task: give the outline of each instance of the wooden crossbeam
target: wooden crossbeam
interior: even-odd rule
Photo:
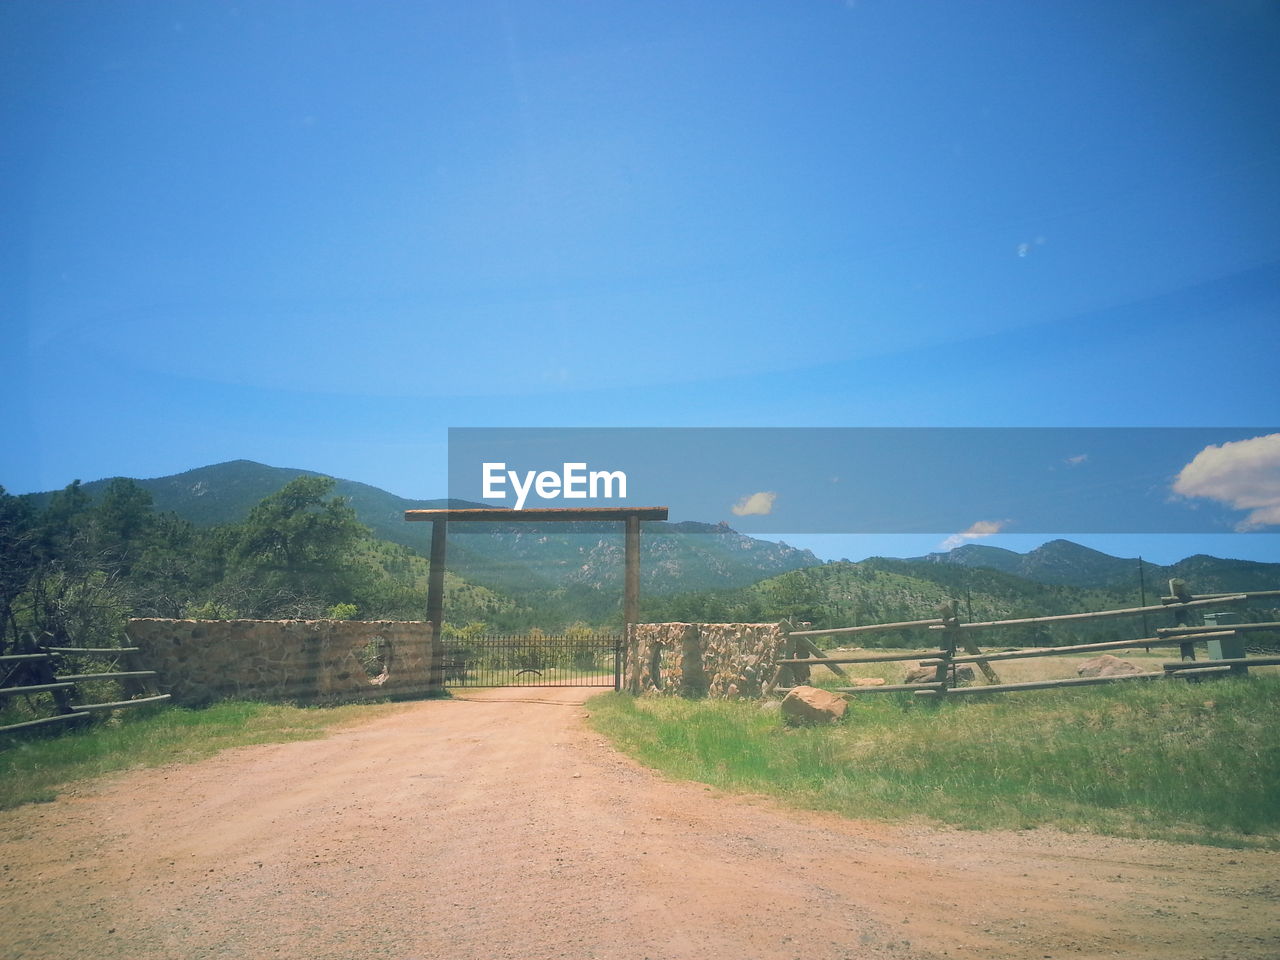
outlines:
[[[1158,612],[1219,604],[1247,599],[1244,594],[1223,595],[1223,597],[1185,602],[1180,602],[1175,605],[1152,605],[1141,607],[1017,619],[978,622],[958,623],[955,628],[963,630],[967,630],[1061,622],[1079,621],[1133,615],[1149,612]],[[944,629],[944,626],[936,626],[929,629]]]
[[[502,523],[517,522],[529,522],[624,521],[630,517],[655,521],[668,519],[669,508],[665,506],[647,507],[561,508],[529,508],[517,510],[509,508],[450,508],[405,510],[405,521],[473,521]]]

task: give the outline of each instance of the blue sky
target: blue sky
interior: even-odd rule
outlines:
[[[475,426],[1265,426],[1280,423],[1275,367],[1280,338],[1280,11],[1270,2],[999,3],[779,2],[674,4],[536,3],[82,3],[11,0],[0,6],[0,100],[7,145],[0,154],[0,284],[7,351],[0,484],[20,493],[108,475],[158,476],[237,457],[324,471],[418,498],[444,495],[447,428]],[[1196,540],[1098,541],[1100,548],[1167,559],[1199,550],[1280,561],[1275,533]],[[814,549],[836,557],[860,552],[849,542]]]

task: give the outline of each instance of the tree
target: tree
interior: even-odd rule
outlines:
[[[26,499],[10,495],[0,485],[0,653],[4,653],[18,641],[19,629],[15,611],[15,603],[26,590],[38,568],[39,562],[35,513]]]
[[[14,638],[28,634],[45,643],[62,646],[112,646],[118,643],[127,605],[120,562],[103,549],[97,530],[97,511],[77,480],[54,495],[45,511],[36,518],[22,538],[29,541],[34,565],[20,593],[11,601],[9,628]]]
[[[156,523],[151,494],[129,478],[114,478],[109,484],[93,511],[94,540],[103,560],[116,566],[123,575],[128,576],[133,566],[146,548]]]
[[[246,603],[237,604],[243,613],[255,616],[321,616],[333,604],[357,602],[361,587],[368,581],[368,566],[359,560],[357,546],[370,535],[344,497],[325,498],[333,491],[333,478],[300,476],[255,506],[243,525],[232,533],[228,575],[244,591]]]

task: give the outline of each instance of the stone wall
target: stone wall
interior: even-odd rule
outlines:
[[[778,623],[747,624],[663,623],[634,625],[628,635],[625,689],[635,694],[703,696],[727,698],[759,696],[763,685],[770,679],[775,660],[788,636]]]
[[[284,621],[131,619],[125,628],[132,645],[139,647],[138,661],[158,673],[156,680],[163,692],[171,693],[175,704],[197,705],[224,698],[327,704],[390,697],[413,697],[429,695],[430,626],[427,622],[302,620]]]

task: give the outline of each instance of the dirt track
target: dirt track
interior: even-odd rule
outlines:
[[[276,958],[364,960],[609,958],[613,960],[841,960],[845,958],[1272,958],[1280,956],[1280,867],[1274,854],[1081,837],[1048,831],[997,834],[894,827],[782,810],[769,801],[724,796],[699,785],[665,781],[617,755],[582,723],[586,690],[491,691],[416,705],[317,741],[239,749],[197,764],[133,773],[91,784],[56,801],[0,814],[5,873],[0,881],[0,957],[60,958]]]

